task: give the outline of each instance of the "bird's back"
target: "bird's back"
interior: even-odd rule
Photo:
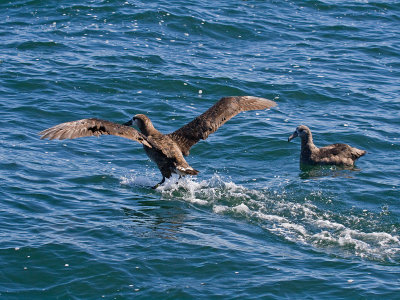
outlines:
[[[156,135],[147,137],[153,148],[151,148],[144,146],[145,151],[149,158],[156,163],[161,171],[165,177],[169,178],[171,173],[178,173],[177,171],[183,174],[197,175],[198,171],[191,168],[184,158],[181,150],[174,140],[170,136],[162,134],[158,134]]]
[[[346,144],[338,143],[319,148],[312,155],[312,160],[316,163],[328,164],[343,165],[353,165],[355,160],[364,155],[366,151],[355,148]]]

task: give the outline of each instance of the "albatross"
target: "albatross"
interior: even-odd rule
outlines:
[[[141,143],[147,155],[152,161],[156,163],[162,175],[162,180],[151,188],[155,189],[174,173],[179,175],[179,177],[187,175],[196,175],[200,172],[190,166],[183,157],[189,155],[190,148],[194,145],[201,139],[205,140],[209,135],[213,133],[226,122],[239,113],[244,111],[268,109],[277,106],[275,102],[264,98],[249,96],[232,96],[230,97],[223,97],[204,113],[174,132],[168,134],[164,134],[158,131],[147,116],[143,114],[137,114],[130,120],[123,124],[119,124],[105,120],[94,118],[85,119],[62,123],[47,129],[39,133],[42,139],[71,139],[90,136],[111,135],[119,136],[125,138]],[[140,132],[129,125],[136,124]]]
[[[338,143],[319,148],[314,145],[311,131],[308,127],[304,125],[299,125],[296,129],[292,135],[288,138],[288,142],[297,137],[300,137],[301,141],[301,147],[300,162],[305,164],[318,165],[338,165],[353,166],[356,160],[367,153],[365,150],[361,150],[354,147],[349,146],[348,144]]]

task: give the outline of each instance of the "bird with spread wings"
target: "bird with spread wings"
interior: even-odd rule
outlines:
[[[184,157],[188,155],[191,148],[194,145],[201,139],[205,139],[212,133],[237,114],[244,111],[268,109],[276,106],[276,102],[262,98],[250,96],[234,96],[222,98],[204,113],[200,115],[190,122],[174,132],[167,134],[163,134],[154,128],[153,124],[147,116],[143,114],[136,115],[130,120],[122,125],[112,122],[95,118],[85,119],[58,124],[39,133],[42,139],[71,139],[90,136],[113,135],[136,141],[142,144],[146,153],[150,159],[156,163],[163,177],[161,181],[152,188],[156,188],[174,173],[179,174],[179,176],[192,175],[197,175],[198,171],[192,168],[186,161]],[[129,126],[134,123],[139,127],[140,132]]]

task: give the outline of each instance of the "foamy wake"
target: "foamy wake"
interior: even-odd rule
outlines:
[[[320,249],[324,249],[337,255],[346,256],[355,255],[367,259],[391,261],[400,261],[400,240],[396,232],[389,233],[381,231],[378,226],[361,215],[357,216],[340,212],[340,219],[337,212],[320,209],[305,198],[300,200],[287,191],[279,192],[266,189],[256,190],[248,189],[243,186],[225,180],[215,173],[211,178],[203,180],[196,178],[186,177],[179,180],[175,178],[170,179],[157,189],[161,194],[162,199],[177,199],[206,207],[210,207],[215,213],[229,215],[235,218],[244,219],[288,240],[293,242],[305,244]],[[121,177],[121,184],[135,186],[154,186],[156,175],[152,173],[139,176]],[[355,219],[359,219],[357,223],[364,222],[370,227],[378,229],[372,232],[364,232],[359,229],[349,228]]]

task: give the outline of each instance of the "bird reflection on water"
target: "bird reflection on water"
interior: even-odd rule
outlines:
[[[349,178],[353,178],[352,172],[357,172],[362,170],[354,166],[347,166],[325,165],[312,165],[300,163],[300,168],[301,172],[299,174],[300,179],[318,179],[324,177],[330,177],[337,178],[335,177]]]
[[[130,227],[134,235],[135,235],[141,238],[151,238],[155,237],[170,240],[176,240],[178,239],[177,235],[181,233],[186,214],[185,210],[170,202],[161,204],[146,200],[142,203],[144,207],[137,209],[122,207],[122,209],[127,219],[133,223]]]

